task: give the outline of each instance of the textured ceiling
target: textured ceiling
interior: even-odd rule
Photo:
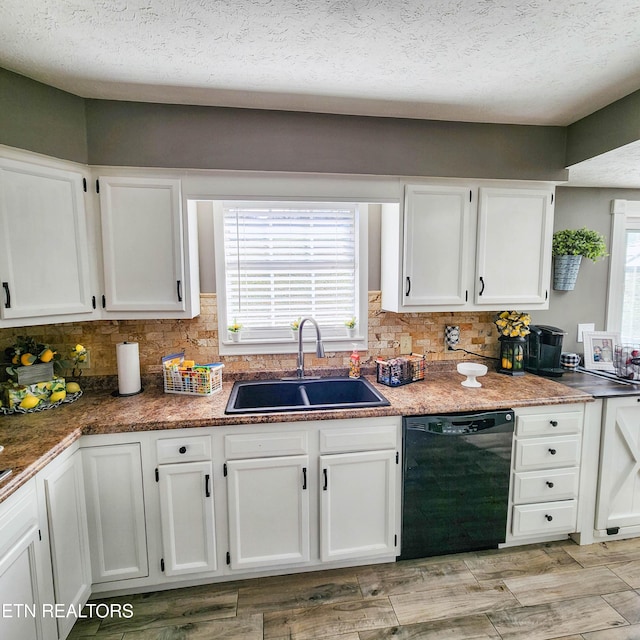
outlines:
[[[0,66],[85,97],[281,109],[488,122],[566,125],[640,88],[640,2],[634,0],[88,0],[0,0]]]

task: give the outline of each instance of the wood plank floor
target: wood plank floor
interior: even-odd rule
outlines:
[[[353,568],[240,581],[91,601],[109,604],[132,604],[134,617],[103,619],[96,617],[78,621],[69,638],[77,640],[337,640],[640,640],[640,538],[623,541],[613,541],[581,547],[569,541]]]

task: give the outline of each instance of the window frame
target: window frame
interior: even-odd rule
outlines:
[[[227,305],[224,241],[224,226],[222,202],[235,200],[242,201],[268,202],[333,203],[356,204],[358,208],[356,230],[356,287],[358,291],[357,320],[356,335],[352,337],[347,334],[346,327],[342,336],[333,332],[322,336],[325,352],[350,351],[355,344],[359,350],[366,350],[368,345],[368,204],[347,199],[335,198],[327,199],[311,198],[252,198],[242,197],[240,198],[210,198],[213,208],[214,254],[216,277],[218,340],[219,353],[223,356],[238,355],[281,354],[298,353],[298,343],[289,330],[284,330],[281,334],[263,338],[255,338],[233,342],[228,338],[226,321]],[[303,332],[304,352],[312,351],[315,347],[315,328],[309,323],[304,326]]]
[[[606,331],[621,333],[622,321],[626,254],[626,234],[628,230],[640,230],[640,201],[615,199],[611,201],[611,213],[612,217],[611,232],[609,276],[606,317]]]

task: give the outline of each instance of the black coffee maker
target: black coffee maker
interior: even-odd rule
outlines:
[[[560,361],[562,350],[563,337],[566,333],[561,329],[556,327],[544,325],[531,325],[527,343],[527,347],[525,357],[525,370],[542,376],[557,377],[562,376],[564,370],[561,368]]]

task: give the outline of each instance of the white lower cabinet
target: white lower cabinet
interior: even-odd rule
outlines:
[[[83,458],[93,584],[148,576],[148,567],[144,496],[143,492],[141,446],[139,442],[86,447],[82,449]]]
[[[41,499],[46,505],[47,528],[43,532],[43,538],[48,538],[51,557],[55,603],[64,607],[65,615],[55,616],[59,637],[64,639],[68,635],[80,611],[90,596],[91,584],[91,574],[81,451],[75,451],[70,457],[62,456],[49,465],[38,477],[38,489]]]
[[[227,471],[229,542],[229,562],[231,569],[236,570],[304,563],[310,560],[310,539],[308,471],[309,459],[307,455],[234,460],[226,462]]]
[[[212,483],[212,461],[203,461],[158,465],[158,475],[163,556],[162,568],[166,576],[173,576],[215,571],[216,565],[214,518]]]
[[[631,534],[640,535],[640,397],[628,397],[610,398],[605,401],[603,415],[599,483],[597,491],[597,503],[595,529],[603,536]]]
[[[396,450],[383,450],[327,455],[320,456],[321,479],[320,524],[320,556],[322,561],[395,554],[397,542],[396,503]]]
[[[506,545],[530,543],[559,539],[577,531],[578,502],[584,414],[583,404],[521,408],[516,410],[516,425],[513,445],[511,490]]]
[[[45,571],[41,569],[42,563],[38,561],[40,540],[39,531],[38,506],[35,485],[35,480],[31,480],[0,505],[0,604],[3,609],[0,618],[0,638],[15,640],[48,640],[57,638],[57,631],[55,625],[47,627],[47,621],[42,618],[42,606],[50,603],[46,587]]]

